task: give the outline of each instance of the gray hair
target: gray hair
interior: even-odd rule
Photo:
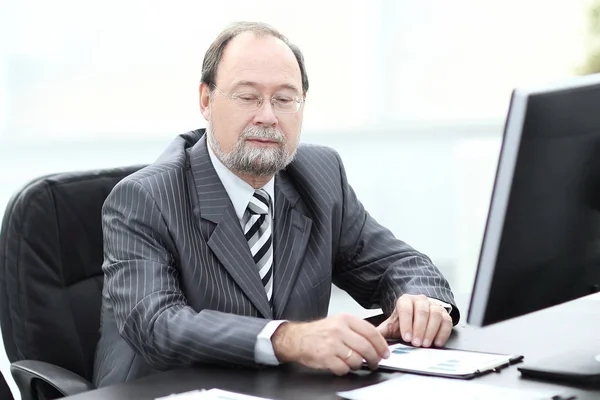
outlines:
[[[269,25],[261,22],[237,22],[232,24],[222,31],[208,49],[203,60],[201,82],[206,84],[211,92],[216,82],[216,74],[226,46],[230,41],[238,35],[244,32],[252,32],[256,37],[268,36],[272,36],[284,42],[292,51],[298,63],[300,69],[302,82],[302,90],[305,94],[308,90],[309,84],[303,56],[299,48],[293,44],[281,33]]]

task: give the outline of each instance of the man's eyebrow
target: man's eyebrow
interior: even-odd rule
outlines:
[[[232,87],[232,90],[243,86],[249,86],[253,88],[259,89],[262,85],[261,85],[256,82],[244,80],[242,80],[234,83]],[[289,83],[285,83],[278,86],[278,89],[289,89],[298,93],[302,92],[294,85]]]
[[[235,82],[232,86],[232,90],[241,86],[247,86],[256,87],[260,86],[256,83],[251,81],[243,80],[241,81],[239,81]]]
[[[295,91],[299,93],[301,92],[295,85],[287,83],[280,85],[279,88],[283,88],[288,89]]]

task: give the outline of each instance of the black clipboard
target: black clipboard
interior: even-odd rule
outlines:
[[[378,369],[386,371],[395,371],[422,375],[460,379],[471,379],[492,372],[498,372],[502,369],[522,361],[524,357],[520,355],[491,353],[447,348],[419,348],[403,343],[390,344],[390,358],[381,360]]]

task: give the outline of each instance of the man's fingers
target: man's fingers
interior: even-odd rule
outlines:
[[[429,317],[426,328],[422,343],[423,347],[430,347],[433,343],[437,335],[441,325],[443,321],[444,314],[447,314],[447,311],[442,307],[438,305],[430,304]]]
[[[391,329],[390,322],[390,318],[386,319],[386,320],[376,327],[376,329],[384,338],[388,338],[390,334],[390,327]]]
[[[389,348],[387,343],[385,339],[382,335],[374,326],[367,322],[361,319],[356,318],[350,320],[349,325],[350,329],[365,339],[369,342],[379,358],[389,358]]]
[[[389,318],[388,318],[378,326],[376,328],[378,332],[380,332],[384,339],[397,339],[401,338],[400,330],[400,326],[398,314],[397,310],[394,310]]]
[[[339,357],[332,357],[327,365],[327,368],[335,374],[339,376],[346,375],[350,370],[350,368],[346,362]]]
[[[344,337],[344,343],[348,348],[353,350],[353,352],[360,360],[362,365],[362,358],[366,361],[371,369],[376,369],[382,357],[378,353],[370,341],[356,332],[353,331]]]
[[[413,327],[413,333],[412,344],[418,347],[422,344],[429,317],[430,301],[424,296],[418,296],[414,302],[414,306]]]
[[[435,346],[442,347],[447,341],[451,334],[453,326],[452,318],[448,313],[443,318],[440,328],[434,342]]]
[[[347,364],[350,369],[355,370],[360,369],[363,365],[363,356],[359,353],[351,348],[346,346],[340,346],[341,352],[337,357],[341,359]]]
[[[402,295],[399,299],[396,306],[396,311],[399,316],[400,332],[404,341],[411,342],[413,335],[413,300],[411,296]]]

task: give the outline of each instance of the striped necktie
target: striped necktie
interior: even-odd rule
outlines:
[[[250,248],[252,256],[257,267],[270,304],[272,307],[273,277],[272,271],[273,265],[273,251],[272,240],[271,217],[269,214],[270,200],[269,194],[264,189],[257,189],[250,201],[247,208],[246,222],[244,226],[244,234]]]

